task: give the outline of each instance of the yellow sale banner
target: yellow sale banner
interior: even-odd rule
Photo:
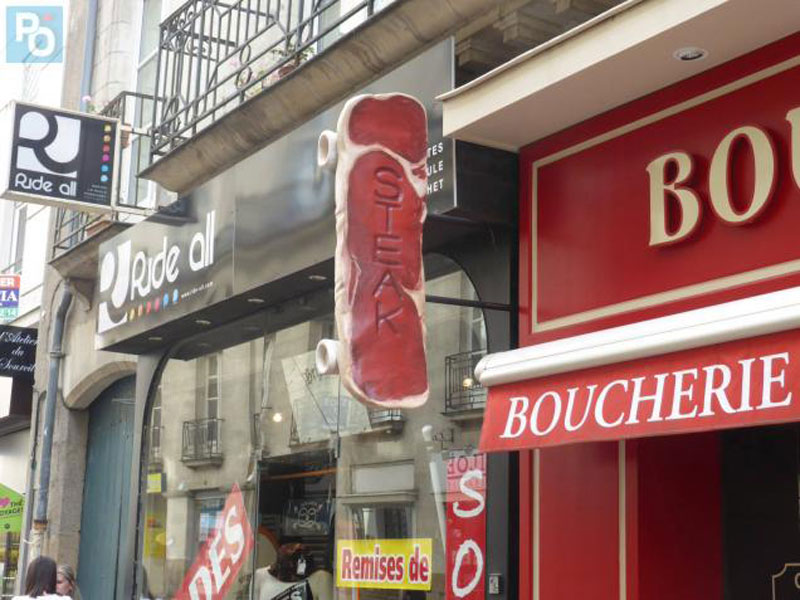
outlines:
[[[407,539],[346,540],[337,540],[337,587],[360,588],[398,589],[429,591],[432,586],[432,538],[411,538]]]

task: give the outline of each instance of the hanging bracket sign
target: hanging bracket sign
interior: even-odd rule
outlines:
[[[117,194],[115,173],[117,169],[119,151],[118,120],[99,116],[17,102],[12,102],[0,111],[0,198],[27,203],[61,206],[88,212],[105,212],[111,210]]]
[[[37,329],[31,328],[25,328],[6,325],[1,325],[0,330],[0,376],[28,379],[32,380],[34,373],[38,335]]]
[[[5,322],[12,321],[17,318],[19,309],[20,275],[16,274],[8,274],[6,275],[0,275],[0,322]]]

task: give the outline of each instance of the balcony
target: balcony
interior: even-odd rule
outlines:
[[[474,376],[474,371],[477,364],[486,354],[485,349],[454,354],[445,357],[446,386],[445,393],[445,409],[444,414],[451,417],[463,419],[481,417],[486,403],[487,391]]]
[[[420,51],[500,4],[502,0],[460,0],[456,2],[433,2],[425,0],[190,0],[166,19],[160,26],[152,124],[151,165],[139,174],[179,194],[201,184],[384,73],[392,70]]]
[[[220,466],[224,459],[224,454],[222,450],[221,432],[223,420],[216,418],[187,421],[183,423],[182,448],[181,459],[184,464],[189,467]]]
[[[64,277],[74,281],[79,291],[84,291],[88,298],[91,293],[91,281],[96,277],[99,245],[149,214],[155,203],[151,194],[141,193],[149,190],[150,183],[138,181],[134,175],[142,168],[149,156],[141,146],[140,140],[147,134],[141,126],[144,117],[152,112],[153,97],[124,91],[107,105],[99,114],[120,119],[122,140],[119,167],[114,175],[119,196],[117,209],[105,214],[98,215],[63,209],[56,209],[51,265]],[[81,282],[86,282],[87,290],[81,290]]]
[[[380,409],[368,408],[368,414],[370,426],[369,430],[361,431],[356,435],[366,435],[374,433],[381,433],[398,434],[402,432],[405,424],[405,417],[399,409]],[[294,415],[292,415],[290,430],[289,441],[290,446],[328,442],[327,438],[322,438],[311,441],[307,441],[301,440]],[[333,431],[329,435],[334,436]]]

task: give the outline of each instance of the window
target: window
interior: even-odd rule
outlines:
[[[225,598],[259,599],[268,597],[270,567],[281,568],[276,589],[307,580],[315,599],[362,597],[372,600],[400,600],[405,592],[395,589],[336,589],[337,548],[350,543],[354,549],[364,542],[404,552],[420,543],[432,561],[431,589],[416,598],[444,598],[446,525],[443,512],[449,496],[446,466],[451,457],[472,453],[479,440],[480,414],[456,427],[445,411],[445,358],[462,350],[464,335],[485,336],[483,320],[473,307],[431,303],[426,307],[427,351],[430,397],[426,406],[407,411],[395,410],[392,419],[376,419],[370,409],[351,398],[335,376],[320,377],[314,369],[314,351],[319,340],[332,334],[332,296],[325,291],[269,312],[271,328],[249,333],[250,340],[197,357],[198,347],[187,343],[188,360],[178,355],[165,366],[160,384],[161,403],[154,403],[150,416],[151,427],[160,422],[165,477],[163,491],[146,494],[143,504],[145,550],[141,556],[153,597],[172,598],[181,587],[203,544],[216,529],[219,515],[237,485],[254,538],[253,551],[231,576],[231,586]],[[452,261],[441,270],[429,270],[428,293],[455,298],[476,297],[466,276]],[[214,443],[221,460],[176,459],[183,428],[184,452]],[[201,434],[186,425],[215,423]],[[247,332],[243,325],[232,324],[232,331]],[[424,441],[422,432],[430,432],[432,441]]]
[[[125,204],[140,207],[156,207],[157,185],[153,182],[138,178],[137,174],[149,163],[150,137],[134,133],[148,130],[152,123],[153,102],[149,100],[136,99],[133,120],[134,132],[131,136],[129,151],[129,175],[127,185],[127,195]],[[154,96],[159,34],[162,6],[162,0],[144,0],[142,4],[142,14],[138,58],[136,70],[136,92],[149,96]]]
[[[205,408],[204,412],[201,416],[211,421],[216,420],[220,418],[220,373],[221,353],[209,355],[206,359],[205,401]]]
[[[156,466],[160,466],[162,456],[161,439],[162,424],[161,417],[161,387],[159,386],[157,390],[152,409],[150,431],[150,459]]]

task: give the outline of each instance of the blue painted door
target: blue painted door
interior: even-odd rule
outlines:
[[[78,582],[84,600],[109,600],[116,597],[123,578],[117,567],[120,552],[124,550],[126,537],[133,433],[135,389],[133,376],[118,381],[105,390],[89,408],[88,438],[79,553]]]

